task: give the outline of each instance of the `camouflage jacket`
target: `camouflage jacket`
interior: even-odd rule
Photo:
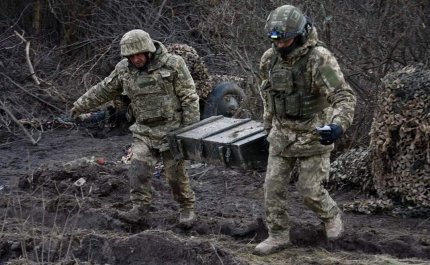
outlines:
[[[261,92],[264,104],[263,122],[266,129],[270,130],[268,140],[271,144],[270,153],[288,157],[307,156],[325,153],[333,150],[333,145],[324,146],[319,143],[319,136],[315,129],[326,124],[335,123],[343,128],[344,132],[351,125],[354,113],[356,100],[354,92],[346,82],[338,64],[336,59],[328,49],[318,44],[318,36],[315,28],[313,28],[308,37],[307,41],[302,45],[296,49],[284,59],[280,55],[273,46],[264,53],[260,62],[260,73],[263,80],[263,84]],[[281,64],[285,69],[291,68],[303,57],[307,55],[307,61],[300,74],[306,78],[306,84],[309,84],[308,93],[315,93],[326,99],[327,106],[320,111],[305,119],[295,119],[274,115],[273,111],[269,108],[268,101],[270,96],[270,92],[272,88],[270,72],[277,64]],[[321,70],[329,68],[329,74]]]
[[[182,57],[168,53],[163,44],[157,41],[153,41],[157,49],[148,65],[142,70],[137,69],[126,59],[121,60],[109,76],[99,83],[92,87],[73,104],[82,112],[87,111],[93,108],[111,100],[122,93],[128,96],[131,101],[130,106],[136,121],[130,128],[134,136],[146,141],[152,148],[167,149],[166,136],[167,132],[199,121],[199,101],[194,82]]]

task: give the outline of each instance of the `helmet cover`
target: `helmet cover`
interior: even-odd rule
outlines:
[[[134,29],[124,34],[120,42],[121,57],[122,56],[126,57],[135,54],[141,53],[145,53],[149,52],[152,53],[156,51],[154,44],[149,34],[142,30],[138,29]]]
[[[307,22],[306,16],[297,8],[293,6],[289,5],[284,5],[277,8],[270,13],[266,21],[265,30],[269,38],[273,40],[282,39],[291,39],[295,37],[304,33]]]

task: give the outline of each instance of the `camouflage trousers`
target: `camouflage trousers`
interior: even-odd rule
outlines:
[[[265,195],[266,217],[266,221],[270,234],[289,230],[290,226],[290,222],[288,212],[288,187],[293,169],[298,159],[299,169],[299,176],[296,185],[303,199],[305,205],[316,213],[321,220],[327,221],[335,216],[340,210],[335,202],[329,195],[327,191],[322,185],[322,181],[328,178],[330,165],[330,153],[326,153],[307,157],[285,157],[274,155],[269,155],[268,163],[264,187]]]
[[[151,182],[157,161],[157,158],[161,155],[164,167],[163,171],[170,186],[171,187],[174,199],[180,204],[181,209],[194,209],[195,195],[191,188],[185,161],[183,160],[175,161],[169,150],[160,152],[156,149],[150,148],[147,143],[138,138],[134,138],[131,149],[132,153],[131,163],[128,173],[130,184],[130,198],[133,204],[137,206],[147,207],[151,204],[152,196],[152,186]]]

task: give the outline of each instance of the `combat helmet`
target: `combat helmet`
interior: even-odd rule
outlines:
[[[134,29],[124,34],[120,42],[121,57],[122,56],[126,57],[135,54],[148,52],[152,53],[156,51],[154,44],[148,33],[142,30],[138,29]]]
[[[304,38],[300,41],[304,42],[306,38],[308,21],[307,19],[299,9],[291,5],[284,5],[277,8],[270,13],[266,21],[265,27],[264,29],[266,33],[271,40],[288,39],[294,38],[298,36],[302,36]]]

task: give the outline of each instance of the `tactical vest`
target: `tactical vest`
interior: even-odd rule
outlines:
[[[271,67],[269,71],[269,77],[271,85],[268,101],[269,107],[274,114],[280,118],[301,119],[307,119],[313,117],[314,114],[319,112],[330,105],[329,104],[325,97],[317,92],[311,92],[312,83],[311,85],[312,76],[311,72],[306,69],[308,60],[310,55],[314,50],[314,46],[301,58],[291,66],[286,65],[286,63],[278,60],[278,57],[275,53],[271,63]]]
[[[180,103],[175,93],[173,83],[177,73],[168,67],[164,66],[160,68],[148,73],[144,71],[137,71],[130,74],[129,78],[123,81],[128,82],[124,87],[126,93],[131,99],[131,107],[133,115],[137,123],[152,127],[168,123],[169,121],[176,120],[180,120]]]

